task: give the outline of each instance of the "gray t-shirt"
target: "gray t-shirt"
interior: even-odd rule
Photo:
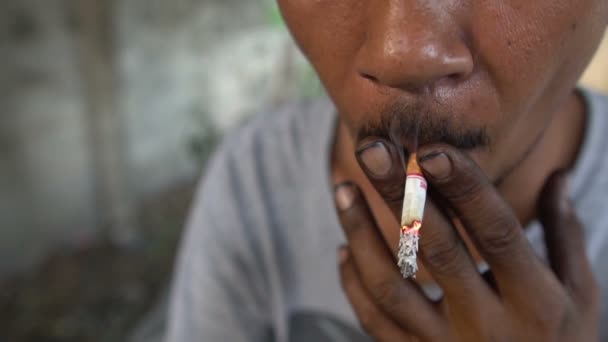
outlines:
[[[171,293],[167,342],[213,341],[367,341],[339,285],[336,256],[338,248],[345,240],[335,212],[330,183],[330,154],[336,119],[335,110],[329,99],[288,106],[271,115],[260,116],[229,136],[216,154],[200,186],[182,243]],[[608,191],[608,98],[582,89],[587,104],[588,114],[587,131],[577,164],[572,173],[571,194],[586,228],[587,252],[603,290],[602,305],[602,338],[608,341],[608,212],[606,204]],[[534,224],[528,231],[529,239],[542,256],[544,249],[541,230]]]

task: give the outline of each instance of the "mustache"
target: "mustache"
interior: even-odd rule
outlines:
[[[388,105],[382,109],[379,120],[366,122],[357,134],[359,140],[371,136],[376,136],[390,140],[401,145],[410,151],[416,150],[418,146],[430,143],[442,143],[450,145],[462,150],[470,150],[486,148],[492,143],[486,127],[477,125],[468,125],[461,120],[457,120],[455,115],[434,112],[420,106],[396,103]]]

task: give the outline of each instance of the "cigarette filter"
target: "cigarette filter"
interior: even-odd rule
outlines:
[[[416,153],[411,153],[408,162],[406,173],[407,173],[401,220],[401,226],[398,256],[398,265],[404,278],[414,277],[418,269],[417,261],[418,243],[420,235],[428,185],[426,180],[423,175],[417,161],[417,157]]]

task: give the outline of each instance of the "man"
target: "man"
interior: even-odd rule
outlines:
[[[308,103],[259,118],[228,139],[219,150],[203,182],[183,242],[172,294],[168,341],[373,341],[589,341],[608,338],[608,219],[605,202],[608,191],[608,98],[574,87],[608,25],[608,2],[601,0],[470,1],[374,0],[313,1],[283,0],[278,2],[293,36],[318,73],[333,103]],[[430,187],[420,241],[421,270],[415,280],[401,278],[394,258],[399,236],[398,215],[402,204],[404,175],[399,152],[411,153],[416,145],[418,159]],[[396,121],[397,139],[391,139],[391,129]]]

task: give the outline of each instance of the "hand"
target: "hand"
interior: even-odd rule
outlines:
[[[384,240],[362,194],[354,184],[346,183],[336,187],[336,204],[341,222],[349,245],[340,249],[340,268],[342,285],[363,328],[378,341],[590,341],[598,339],[599,291],[586,257],[582,228],[567,197],[564,176],[557,174],[551,177],[541,195],[538,212],[544,228],[550,266],[545,265],[534,253],[516,216],[481,170],[468,156],[449,146],[437,145],[423,147],[419,152],[419,160],[436,200],[427,201],[420,242],[420,258],[443,292],[443,298],[437,302],[429,300],[414,281],[402,278],[396,265],[395,256]],[[393,161],[393,171],[374,173],[374,167],[364,167],[368,177],[399,220],[404,176],[393,147],[383,144]],[[464,228],[491,269],[494,278],[492,286],[480,275],[472,258],[445,212],[448,207],[463,224]],[[444,205],[437,207],[437,200]]]

